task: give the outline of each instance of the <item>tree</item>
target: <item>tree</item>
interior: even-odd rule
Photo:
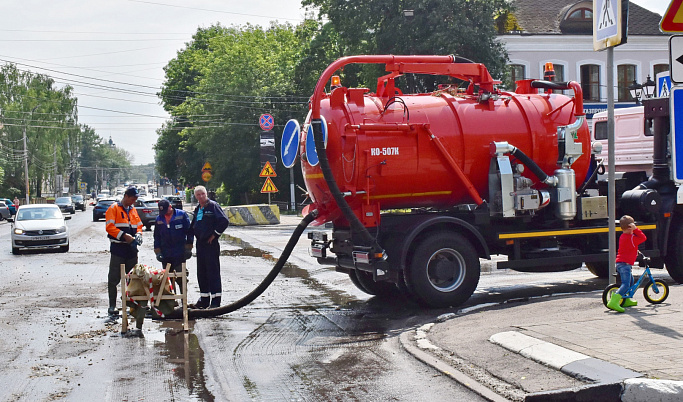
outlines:
[[[230,200],[248,202],[260,191],[259,138],[258,117],[266,111],[275,117],[276,122],[283,122],[294,116],[301,118],[305,115],[306,101],[310,93],[302,97],[295,96],[298,90],[294,73],[301,50],[311,39],[306,33],[288,24],[273,24],[267,29],[250,25],[213,31],[221,33],[209,39],[208,48],[197,50],[191,47],[187,51],[194,53],[194,57],[182,55],[181,60],[191,60],[193,65],[184,67],[192,71],[201,71],[200,75],[192,77],[196,84],[190,86],[192,94],[181,104],[170,108],[174,119],[159,130],[160,137],[155,147],[161,175],[174,177],[173,162],[178,170],[191,168],[182,175],[191,184],[199,184],[202,165],[209,161],[213,168],[213,179],[208,183],[211,188],[224,187]],[[191,77],[190,72],[176,76]],[[182,152],[174,153],[174,147],[180,148]],[[175,81],[167,79],[165,86]]]
[[[432,54],[441,55],[454,54],[476,62],[485,64],[494,77],[503,77],[507,57],[503,44],[496,40],[498,20],[506,18],[511,7],[506,0],[413,0],[409,2],[401,0],[360,0],[351,2],[344,0],[303,0],[302,5],[318,7],[320,11],[319,17],[329,19],[327,32],[335,31],[342,40],[346,49],[345,55],[356,54]],[[358,74],[360,80],[367,84],[374,84],[371,80],[378,76],[378,69],[374,67],[365,67],[358,70],[345,71],[346,79],[356,80],[351,74]],[[408,18],[403,12],[408,9],[412,10],[413,16]]]

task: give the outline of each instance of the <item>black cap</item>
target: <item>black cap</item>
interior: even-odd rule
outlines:
[[[131,197],[138,197],[139,195],[138,189],[134,187],[130,187],[125,190],[124,195]]]
[[[167,212],[170,207],[170,203],[168,200],[164,199],[163,199],[158,202],[158,207],[161,215],[163,215],[167,213]]]

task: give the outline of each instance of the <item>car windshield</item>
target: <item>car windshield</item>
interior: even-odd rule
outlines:
[[[52,208],[29,208],[31,209],[20,210],[17,217],[17,221],[37,220],[58,219],[63,219],[61,213],[58,209]]]
[[[71,198],[69,197],[58,197],[55,202],[58,203],[69,203],[71,202]]]
[[[82,201],[83,199],[83,197],[81,196],[73,196],[72,199],[76,201]]]

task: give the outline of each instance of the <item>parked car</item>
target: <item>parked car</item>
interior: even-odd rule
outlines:
[[[16,214],[16,209],[17,209],[19,205],[15,205],[11,199],[7,198],[0,198],[0,201],[6,202],[5,203],[9,209],[12,216]]]
[[[182,198],[178,196],[165,196],[164,198],[168,200],[173,208],[176,209],[182,209],[183,207]]]
[[[138,198],[134,205],[141,220],[143,224],[149,232],[154,224],[156,219],[158,215],[158,202],[161,200],[158,198],[151,198],[147,199],[143,198]]]
[[[117,201],[113,198],[100,198],[97,202],[93,209],[93,221],[97,221],[105,217],[106,211],[110,206]]]
[[[65,221],[71,218],[70,216],[64,216],[58,206],[54,204],[32,204],[21,206],[18,210],[16,216],[8,219],[12,224],[11,231],[12,253],[16,255],[21,253],[21,249],[52,248],[58,248],[63,252],[69,251],[69,233]]]
[[[79,209],[84,212],[86,211],[86,204],[83,196],[81,195],[74,195],[71,197],[74,203],[75,207],[75,209]]]
[[[7,219],[11,217],[11,214],[9,208],[5,202],[1,201],[0,202],[0,221],[4,220],[2,219]]]

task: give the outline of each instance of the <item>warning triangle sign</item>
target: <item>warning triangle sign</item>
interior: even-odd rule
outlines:
[[[263,167],[259,175],[259,177],[276,177],[277,175],[274,169],[268,160],[265,165]]]
[[[278,192],[278,190],[269,176],[267,178],[261,190],[261,193],[274,193]]]
[[[660,30],[663,32],[683,32],[683,0],[672,0],[666,12],[662,18],[660,22]]]

